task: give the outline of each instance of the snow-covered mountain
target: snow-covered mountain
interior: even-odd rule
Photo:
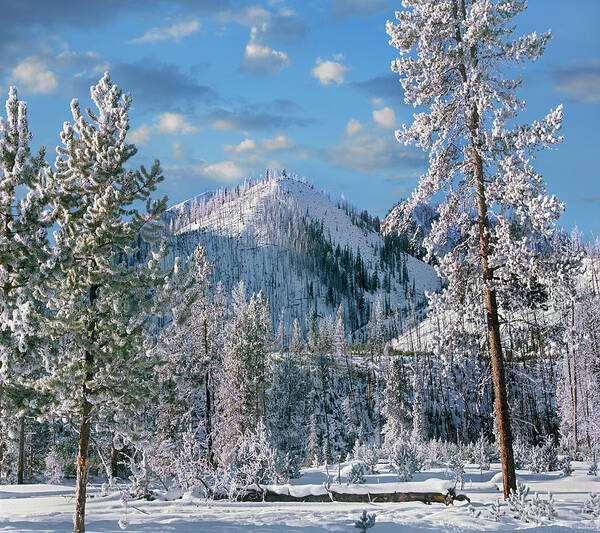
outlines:
[[[379,294],[386,313],[393,311],[399,306],[405,306],[409,297],[414,302],[422,301],[425,291],[439,289],[439,280],[433,268],[407,253],[400,239],[383,238],[378,231],[378,220],[342,204],[336,205],[328,197],[303,181],[283,176],[270,176],[258,182],[246,182],[232,189],[202,194],[170,208],[163,216],[170,236],[173,255],[187,256],[199,245],[203,246],[213,264],[213,280],[222,282],[228,292],[239,279],[245,282],[248,292],[262,290],[270,301],[275,326],[283,306],[287,325],[298,316],[302,323],[313,307],[319,316],[334,314],[340,302],[344,307],[347,327],[354,332],[368,321],[371,304]]]

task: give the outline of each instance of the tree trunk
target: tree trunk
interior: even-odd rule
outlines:
[[[578,401],[577,378],[577,367],[576,352],[574,347],[572,347],[573,363],[573,403],[572,401],[573,413],[574,449],[574,454],[576,458],[579,452],[578,443]],[[571,306],[571,310],[572,328],[574,329],[575,324],[574,305],[572,302]]]
[[[503,478],[504,498],[507,499],[511,491],[516,491],[516,477],[512,444],[512,434],[511,430],[505,378],[504,363],[501,341],[496,292],[489,286],[493,279],[493,270],[489,265],[490,244],[489,239],[489,223],[484,185],[483,163],[476,146],[476,130],[479,119],[476,108],[472,114],[470,127],[473,141],[472,152],[476,190],[476,198],[478,213],[478,226],[481,261],[483,278],[488,335],[494,387],[496,409],[501,457]]]
[[[19,434],[18,453],[17,476],[17,484],[24,484],[24,465],[25,457],[24,459],[25,437],[25,418],[23,414],[19,420]]]
[[[493,269],[489,266],[490,244],[489,222],[485,192],[483,162],[478,147],[480,120],[479,113],[476,105],[467,95],[467,104],[471,105],[471,111],[468,126],[471,144],[471,152],[478,216],[478,225],[479,243],[483,280],[490,355],[492,368],[503,477],[504,498],[507,499],[511,490],[516,492],[516,478],[512,445],[512,437],[506,388],[503,354],[502,350],[496,293],[490,286],[494,276]],[[464,1],[460,1],[460,18],[458,1],[454,0],[452,7],[455,24],[455,38],[458,44],[462,44],[462,39],[460,21],[466,19],[466,9]],[[459,63],[458,68],[463,86],[468,83],[467,71],[464,63]],[[477,63],[477,50],[474,46],[469,51],[475,63]]]
[[[269,489],[262,490],[248,489],[238,497],[238,501],[249,502],[316,502],[325,503],[336,502],[365,503],[388,503],[411,502],[421,502],[425,504],[440,503],[447,505],[453,505],[454,501],[471,501],[465,494],[458,494],[452,489],[445,493],[437,492],[403,492],[381,493],[357,493],[337,492],[333,487],[329,492],[322,494],[311,494],[303,496],[293,496],[289,494],[275,492]],[[225,499],[225,495],[214,499]]]
[[[210,354],[208,338],[208,328],[206,318],[203,322],[204,352],[205,356],[209,361],[207,370],[205,376],[205,429],[207,441],[207,459],[210,465],[214,465],[215,463],[214,459],[212,427],[212,411],[210,369]]]
[[[79,438],[77,464],[76,489],[76,507],[74,517],[74,533],[85,533],[85,514],[87,483],[88,465],[89,446],[91,423],[90,415],[92,406],[88,399],[88,390],[87,383],[93,378],[94,354],[89,350],[85,352],[85,365],[86,373],[85,380],[82,386],[82,397],[80,431]],[[98,285],[91,285],[89,299],[91,309],[94,305],[97,297]],[[95,319],[90,319],[88,326],[88,334],[92,343],[95,336]]]
[[[213,447],[212,422],[211,414],[212,412],[212,406],[210,385],[210,370],[207,370],[205,378],[205,394],[206,400],[205,411],[205,429],[207,441],[207,459],[210,465],[215,465]]]
[[[113,442],[111,442],[110,447],[110,475],[112,479],[108,482],[113,484],[113,479],[117,479],[118,469],[118,464],[119,452],[115,447]],[[114,433],[113,438],[114,440]]]

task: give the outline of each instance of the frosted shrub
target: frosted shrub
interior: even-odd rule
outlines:
[[[525,468],[529,465],[531,449],[521,438],[517,437],[513,444],[513,451],[515,467],[517,469],[521,469]]]
[[[354,527],[360,530],[361,533],[366,533],[366,531],[374,526],[376,521],[376,513],[369,514],[364,509],[360,519],[355,522]]]
[[[393,465],[398,475],[398,480],[402,482],[411,481],[414,473],[420,470],[423,466],[422,462],[415,447],[409,445],[401,444],[395,447],[391,460]]]
[[[589,515],[594,518],[600,518],[600,494],[594,493],[590,493],[587,500],[585,501],[583,509],[583,513]]]
[[[200,480],[204,475],[206,466],[204,462],[204,450],[197,438],[195,431],[188,429],[183,435],[181,443],[179,447],[174,465],[176,481],[179,487],[186,489],[190,489],[201,484]]]
[[[555,509],[553,496],[551,492],[548,492],[547,499],[542,499],[537,492],[531,500],[529,498],[530,489],[522,483],[517,483],[517,490],[510,493],[508,500],[508,504],[514,518],[518,519],[524,522],[537,522],[552,521],[557,515]]]
[[[535,473],[556,471],[560,468],[557,450],[551,437],[548,437],[543,445],[532,448],[529,459],[528,468]]]
[[[551,521],[556,517],[556,513],[552,493],[548,492],[548,496],[546,500],[541,499],[538,493],[535,493],[533,499],[529,502],[527,511],[529,519],[536,522]]]
[[[365,482],[365,477],[367,469],[363,461],[354,461],[351,466],[351,469],[347,477],[347,484],[361,484]]]
[[[45,470],[44,472],[47,478],[48,483],[53,484],[59,484],[63,479],[64,475],[62,467],[62,462],[60,457],[57,452],[55,447],[52,447],[47,455],[45,459]]]
[[[509,508],[513,515],[513,517],[522,521],[527,522],[530,520],[529,513],[529,503],[528,499],[529,493],[529,488],[522,483],[517,483],[517,491],[511,491],[508,500]]]
[[[460,483],[461,491],[464,487],[465,477],[465,466],[463,462],[460,457],[457,455],[450,458],[447,465],[447,469],[450,473],[456,485]]]
[[[271,481],[278,482],[284,477],[278,468],[277,461],[277,454],[274,448],[270,444],[264,424],[260,421],[255,431],[248,431],[238,441],[236,457],[234,465],[237,472],[237,480],[243,486],[266,483]]]
[[[436,467],[444,464],[447,455],[447,448],[446,444],[440,439],[431,439],[427,444],[425,450],[425,461],[428,467]]]
[[[504,512],[502,508],[502,504],[498,498],[495,503],[492,506],[490,510],[490,519],[495,520],[493,521],[499,522],[500,520],[504,514]]]
[[[594,453],[593,458],[593,459],[588,470],[587,475],[590,476],[597,476],[598,469],[597,458],[596,460],[596,456]]]
[[[131,495],[137,498],[150,499],[151,493],[149,486],[149,478],[150,472],[148,467],[147,456],[146,452],[143,450],[141,460],[139,462],[135,460],[135,455],[130,458],[128,466],[131,472],[129,478],[132,484],[131,487]]]
[[[558,466],[561,471],[562,469],[562,472],[564,476],[570,476],[573,472],[573,468],[571,464],[571,458],[567,456],[558,461]]]
[[[373,474],[377,473],[377,466],[380,456],[379,448],[374,444],[359,444],[357,440],[353,449],[353,459],[363,461],[368,468],[369,473]]]

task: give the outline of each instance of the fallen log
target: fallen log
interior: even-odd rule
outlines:
[[[429,505],[433,503],[442,503],[449,506],[456,501],[471,501],[465,494],[456,494],[455,489],[449,489],[446,493],[436,492],[402,492],[380,493],[346,493],[333,490],[320,494],[310,494],[299,496],[276,492],[270,489],[251,489],[247,490],[239,496],[238,500],[245,502],[324,502],[377,503],[422,502]]]

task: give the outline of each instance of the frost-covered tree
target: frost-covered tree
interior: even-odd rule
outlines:
[[[220,456],[219,463],[229,464],[233,458],[232,454],[239,437],[247,431],[253,431],[258,423],[266,417],[266,398],[267,378],[266,374],[267,354],[272,342],[271,323],[269,305],[261,292],[253,294],[248,302],[246,295],[246,289],[243,282],[239,282],[232,292],[232,314],[225,327],[224,337],[223,360],[217,387],[218,419],[217,437]]]
[[[409,200],[392,211],[384,223],[385,229],[391,231],[401,226],[413,209],[436,198],[444,198],[424,244],[429,256],[438,256],[438,273],[450,283],[442,294],[431,299],[432,307],[458,308],[466,320],[487,330],[495,393],[505,498],[516,485],[498,306],[507,303],[515,296],[531,293],[540,278],[537,244],[548,237],[564,206],[556,199],[547,195],[541,176],[534,171],[532,161],[538,149],[562,141],[557,132],[561,127],[562,107],[553,110],[541,121],[522,125],[515,122],[525,103],[515,94],[522,81],[508,78],[505,66],[539,58],[551,37],[550,32],[513,38],[514,17],[526,8],[526,2],[519,0],[444,0],[404,0],[404,10],[396,13],[398,23],[388,22],[386,29],[391,38],[390,43],[400,51],[401,57],[392,62],[392,70],[398,73],[405,92],[405,102],[421,109],[410,124],[396,133],[399,142],[416,145],[429,152],[429,167]]]
[[[197,439],[196,447],[203,446],[206,450],[206,461],[213,463],[213,436],[212,419],[214,411],[214,387],[212,382],[221,342],[224,310],[218,292],[211,298],[208,279],[210,268],[204,249],[200,247],[188,258],[186,266],[182,267],[177,257],[171,283],[175,289],[171,297],[170,313],[171,323],[161,331],[155,350],[160,362],[156,367],[157,379],[156,396],[153,400],[153,409],[156,418],[153,438],[147,440],[154,461],[158,463],[166,476],[172,474],[168,470],[174,456],[181,457],[182,452],[194,449],[191,439]]]
[[[17,476],[19,483],[23,483],[23,460],[25,415],[31,415],[41,401],[33,386],[41,374],[43,368],[40,350],[44,344],[44,316],[42,285],[49,267],[45,264],[49,256],[47,228],[53,223],[46,208],[49,191],[48,166],[44,160],[45,151],[42,147],[36,155],[32,154],[29,145],[32,138],[28,124],[26,103],[18,99],[16,88],[11,87],[6,104],[6,119],[0,117],[0,466],[4,452],[7,424],[13,424],[18,418],[19,432]]]
[[[293,353],[285,353],[274,364],[272,384],[268,391],[269,409],[269,426],[276,446],[282,454],[290,453],[294,458],[302,455],[308,439],[309,416],[310,412],[308,403],[309,383],[309,378],[307,370],[300,359]]]
[[[157,311],[157,297],[168,293],[160,263],[163,251],[151,249],[146,262],[136,264],[134,259],[143,239],[157,240],[161,228],[156,222],[167,200],[151,201],[150,196],[163,177],[157,161],[151,170],[130,170],[125,166],[137,149],[125,139],[129,128],[128,110],[131,104],[131,95],[123,94],[106,73],[97,85],[91,87],[91,96],[97,110],[83,113],[76,98],[71,104],[73,123],[65,122],[52,178],[56,191],[50,202],[58,228],[54,233],[53,259],[61,270],[50,285],[48,305],[52,312],[52,334],[62,341],[63,348],[49,364],[53,373],[46,386],[53,392],[58,407],[72,417],[80,417],[74,531],[78,533],[85,531],[85,509],[91,424],[104,412],[112,411],[118,419],[116,423],[128,424],[128,409],[132,410],[148,394],[144,390],[145,377],[151,372],[154,360],[145,354],[147,328],[152,326],[151,319]],[[140,212],[137,207],[145,202],[147,213]]]

